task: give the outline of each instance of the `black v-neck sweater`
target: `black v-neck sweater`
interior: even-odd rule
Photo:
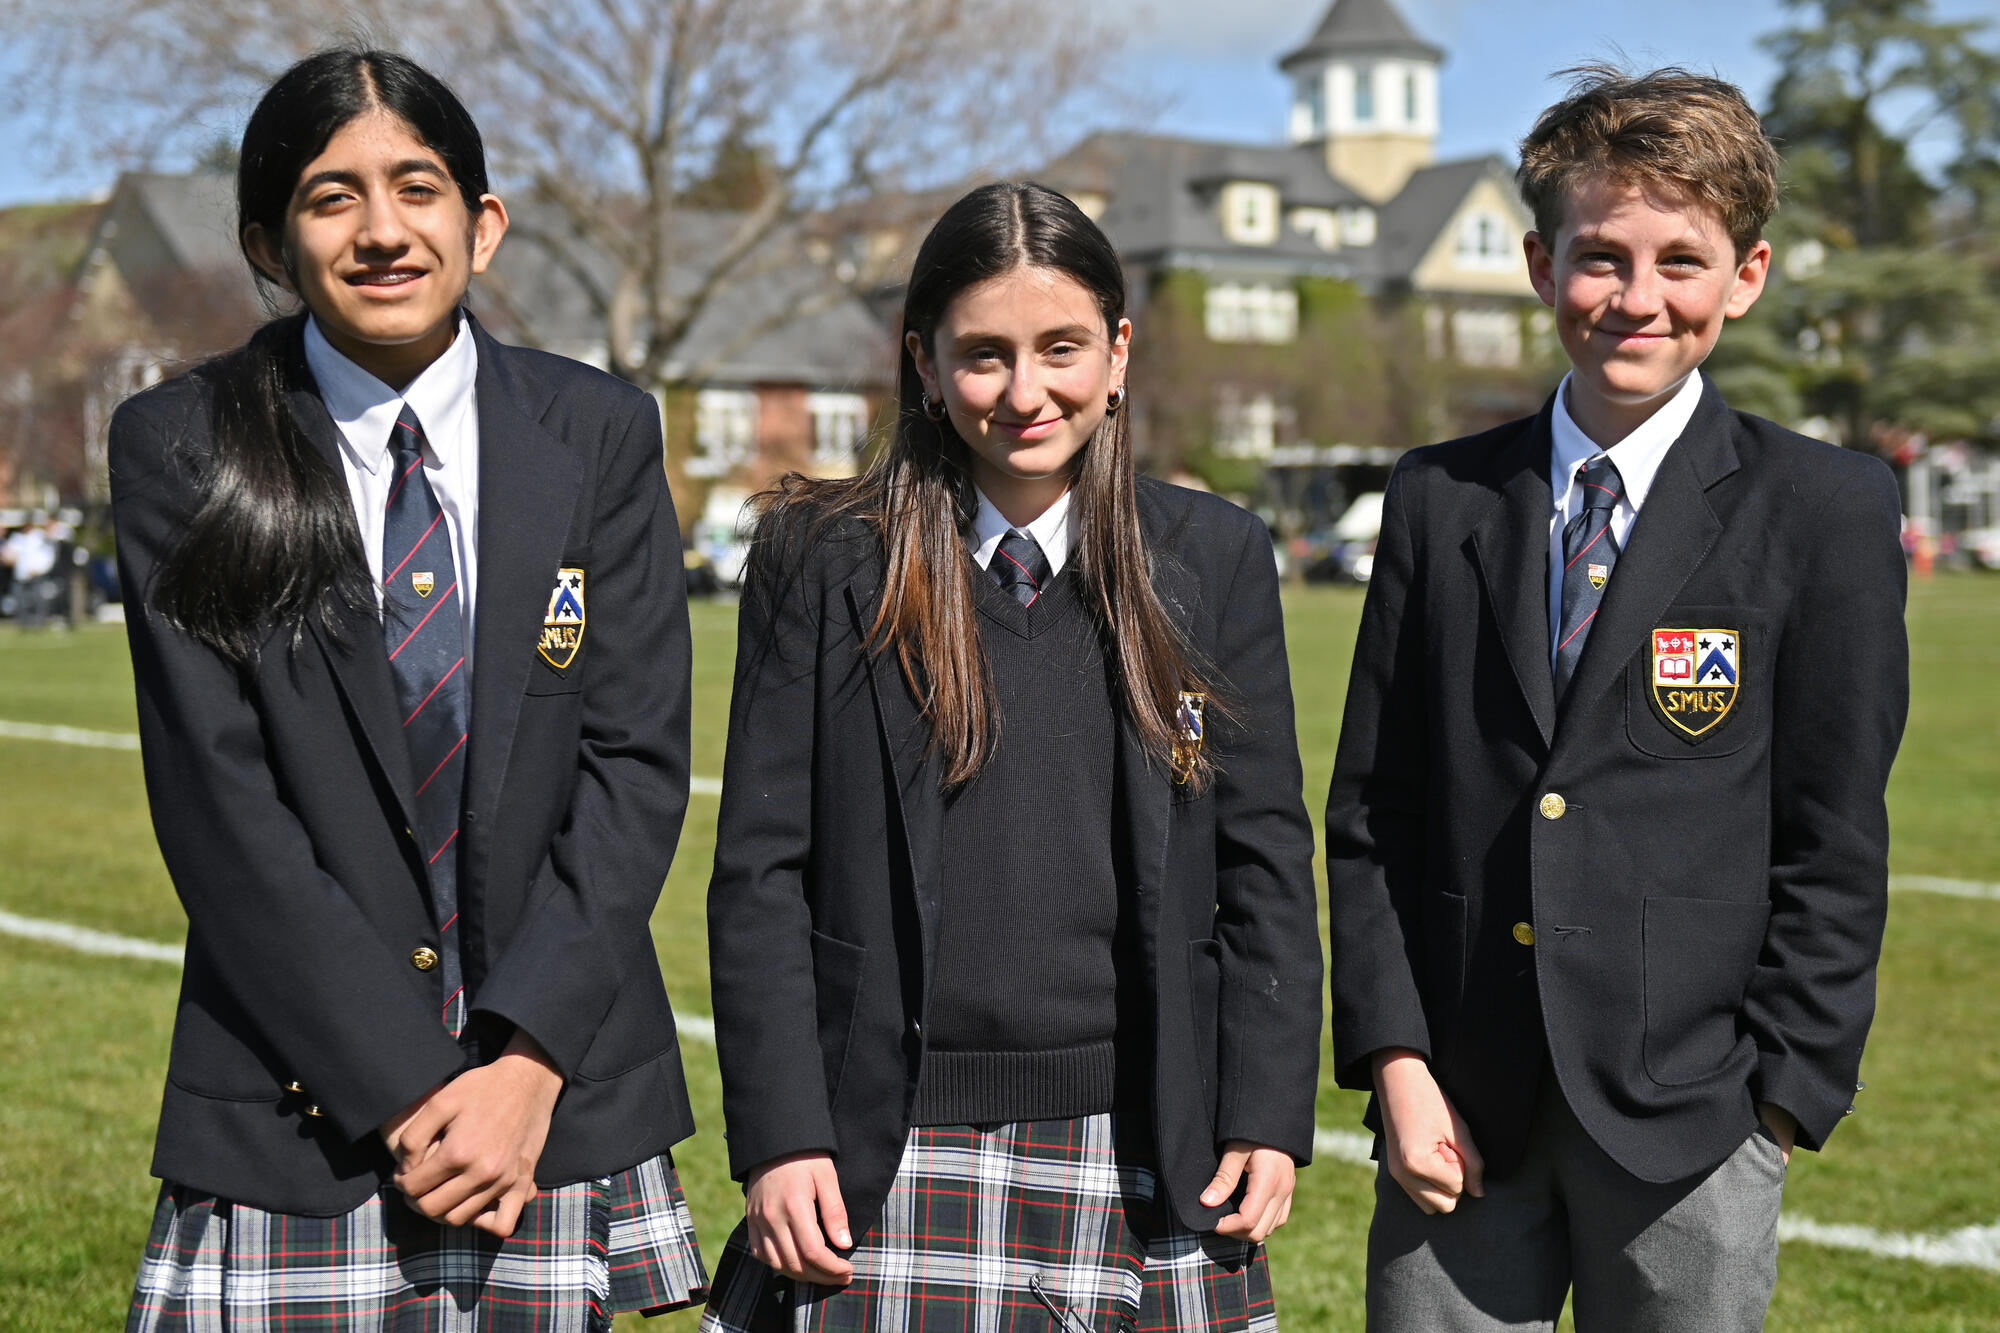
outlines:
[[[1121,1088],[1136,1086],[1144,1049],[1130,993],[1136,969],[1120,965],[1130,955],[1112,835],[1117,726],[1104,655],[1072,565],[1024,609],[983,571],[975,571],[980,628],[994,679],[1001,718],[997,750],[981,773],[947,801],[942,830],[942,901],[934,980],[926,1009],[930,1035],[913,1116],[914,1124],[980,1124],[1077,1116],[1113,1109]]]

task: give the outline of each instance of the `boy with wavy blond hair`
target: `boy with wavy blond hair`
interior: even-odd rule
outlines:
[[[1391,481],[1327,811],[1335,1060],[1342,1086],[1370,1089],[1381,1164],[1369,1251],[1369,1328],[1386,1331],[1552,1329],[1570,1292],[1579,1331],[1759,1329],[1775,1282],[1780,1194],[1793,1147],[1819,1148],[1852,1106],[1886,909],[1886,785],[1908,704],[1898,492],[1887,467],[1728,408],[1698,367],[1762,291],[1772,255],[1762,230],[1777,201],[1779,161],[1753,110],[1733,85],[1673,68],[1636,76],[1593,66],[1524,141],[1518,183],[1536,221],[1524,249],[1573,369],[1537,416],[1407,455]]]

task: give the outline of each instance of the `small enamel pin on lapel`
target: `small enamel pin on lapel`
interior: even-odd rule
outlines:
[[[1204,736],[1205,716],[1205,693],[1179,692],[1175,721],[1175,734],[1171,757],[1172,776],[1177,783],[1186,783],[1192,778],[1197,768]]]

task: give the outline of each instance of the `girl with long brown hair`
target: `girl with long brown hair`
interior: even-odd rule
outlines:
[[[744,602],[710,915],[712,970],[732,1170],[747,1185],[746,1213],[719,1270],[706,1329],[1086,1328],[1269,1329],[1276,1323],[1262,1242],[1287,1216],[1296,1168],[1311,1152],[1322,968],[1274,561],[1263,525],[1225,501],[1135,476],[1125,378],[1132,338],[1121,268],[1105,236],[1066,198],[1030,183],[976,189],[949,208],[920,247],[904,303],[905,342],[893,433],[865,473],[845,481],[790,478],[766,497]]]

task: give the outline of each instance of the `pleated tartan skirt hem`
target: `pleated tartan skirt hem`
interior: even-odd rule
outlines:
[[[603,1333],[620,1310],[658,1313],[700,1302],[709,1282],[671,1156],[662,1155],[611,1177],[540,1191],[506,1241],[477,1230],[443,1226],[420,1216],[387,1187],[348,1214],[324,1219],[269,1212],[166,1183],[162,1188],[128,1316],[127,1333],[262,1333],[309,1328],[375,1333]]]
[[[849,1256],[856,1275],[847,1287],[826,1287],[786,1280],[750,1255],[746,1227],[739,1225],[724,1249],[701,1328],[704,1333],[1272,1333],[1279,1327],[1263,1246],[1185,1229],[1171,1213],[1146,1150],[1120,1150],[1113,1114],[992,1126],[913,1128],[881,1220]]]

